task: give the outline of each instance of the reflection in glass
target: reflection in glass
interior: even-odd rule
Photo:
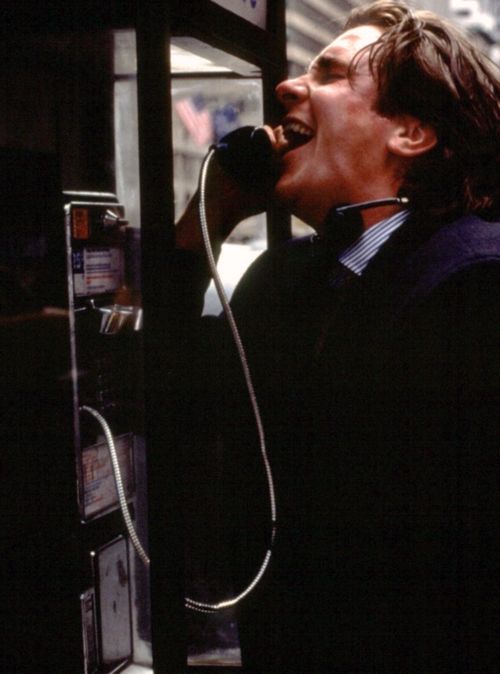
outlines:
[[[216,142],[232,130],[245,125],[257,125],[262,123],[262,86],[260,80],[253,78],[213,77],[187,78],[176,77],[173,82],[172,98],[173,106],[174,176],[176,218],[180,215],[196,190],[201,162],[211,143]],[[229,297],[248,265],[264,250],[266,243],[266,220],[263,214],[249,218],[238,225],[222,248],[218,266],[226,291]],[[221,307],[212,282],[206,294],[204,313],[219,314]]]

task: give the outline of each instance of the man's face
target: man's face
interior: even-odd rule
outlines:
[[[361,26],[346,31],[325,48],[312,63],[306,74],[278,85],[277,94],[286,111],[281,127],[275,132],[286,148],[282,158],[282,173],[276,187],[276,196],[297,215],[313,226],[320,228],[331,208],[338,205],[394,195],[397,187],[394,183],[394,160],[387,148],[387,140],[395,127],[395,122],[381,116],[375,111],[376,85],[369,70],[366,55],[361,58],[351,79],[347,77],[349,64],[359,50],[377,40],[382,31],[372,26]]]

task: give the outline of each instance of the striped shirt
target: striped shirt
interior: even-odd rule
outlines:
[[[346,249],[342,253],[339,257],[339,261],[357,275],[361,276],[368,263],[375,255],[381,247],[389,238],[405,221],[409,215],[409,210],[403,210],[390,217],[383,220],[369,228],[352,244]]]

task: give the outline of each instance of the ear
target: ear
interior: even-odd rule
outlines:
[[[394,129],[388,140],[388,149],[394,154],[404,158],[413,158],[425,153],[434,147],[437,143],[437,135],[435,130],[431,125],[423,123],[419,119],[409,115],[402,115],[394,119]]]

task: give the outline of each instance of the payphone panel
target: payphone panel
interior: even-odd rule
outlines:
[[[109,673],[133,660],[136,643],[149,644],[148,570],[132,555],[121,517],[120,505],[110,448],[105,429],[98,419],[103,419],[112,436],[126,500],[140,539],[146,541],[145,452],[144,448],[142,414],[141,357],[142,310],[138,304],[138,290],[133,270],[137,268],[135,234],[126,221],[124,208],[112,194],[73,194],[65,209],[70,320],[71,362],[78,506],[88,567],[88,583],[80,595],[85,674]]]
[[[129,254],[128,245],[130,240],[122,204],[116,203],[72,201],[66,207],[66,227],[67,231],[71,324],[75,443],[77,456],[78,494],[80,512],[83,522],[105,514],[117,506],[109,455],[100,427],[81,416],[80,409],[85,405],[95,409],[105,417],[113,430],[127,492],[131,495],[134,489],[134,472],[133,468],[134,436],[141,431],[139,384],[140,378],[140,349],[141,309],[123,300],[130,300],[134,292],[126,272]]]

